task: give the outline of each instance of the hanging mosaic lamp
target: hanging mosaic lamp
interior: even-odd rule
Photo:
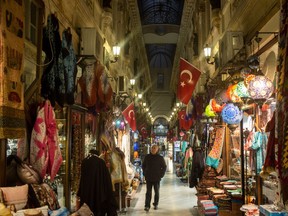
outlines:
[[[237,86],[237,84],[233,84],[235,85],[230,85],[227,90],[227,93],[229,100],[235,103],[237,103],[241,102],[241,99],[238,95],[236,90]]]
[[[247,88],[244,81],[239,81],[241,82],[238,82],[235,90],[237,94],[241,99],[241,100],[244,104],[241,105],[243,106],[245,104],[247,104],[248,99],[249,101],[250,96]]]
[[[242,111],[238,110],[240,109],[232,103],[228,103],[230,104],[226,104],[226,105],[223,109],[221,113],[222,118],[225,123],[230,124],[239,124],[242,119],[243,115]]]
[[[226,103],[225,103],[221,105],[217,104],[216,100],[214,98],[212,99],[211,99],[210,103],[213,111],[216,112],[221,112],[224,107],[225,107]]]
[[[241,81],[236,84],[237,85],[235,90],[238,96],[242,98],[243,97],[249,97],[249,93],[247,88],[244,83],[244,81]]]
[[[248,84],[248,91],[251,98],[261,107],[265,102],[272,94],[274,90],[274,87],[272,81],[266,77],[262,75],[257,75],[253,79],[252,78]]]
[[[139,149],[139,143],[138,142],[134,142],[133,146],[133,150],[136,151],[140,150]]]
[[[254,74],[249,74],[249,76],[248,74],[244,80],[244,84],[248,90],[248,88],[249,82],[256,77],[255,76]]]
[[[211,106],[210,103],[206,106],[204,114],[206,117],[215,117],[216,115],[217,114],[213,111]]]

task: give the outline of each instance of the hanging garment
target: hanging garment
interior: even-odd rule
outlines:
[[[85,106],[89,107],[93,107],[96,105],[97,99],[97,79],[96,77],[97,63],[93,63],[95,64],[90,64],[85,66],[83,70],[82,76],[80,77],[78,81],[80,86],[83,97],[83,102]]]
[[[264,164],[263,153],[263,146],[266,146],[267,140],[267,136],[265,132],[261,132],[257,131],[259,132],[255,132],[253,140],[251,147],[255,152],[256,162],[256,173],[259,174],[262,168],[263,162]]]
[[[44,29],[43,36],[43,50],[46,55],[44,63],[48,64],[44,70],[41,80],[41,96],[46,99],[49,99],[53,107],[55,105],[55,101],[57,96],[57,89],[60,84],[59,73],[59,66],[58,61],[61,49],[61,40],[59,32],[59,23],[58,19],[55,14],[49,14],[47,20],[47,25]]]
[[[213,146],[206,159],[206,163],[207,165],[212,167],[216,169],[217,168],[219,164],[219,160],[221,156],[222,152],[223,145],[224,141],[225,133],[225,127],[221,127],[216,129],[216,135]]]
[[[274,111],[273,116],[269,122],[267,123],[265,131],[268,132],[270,132],[269,138],[268,139],[266,156],[264,164],[263,170],[268,172],[269,173],[275,170],[277,163],[275,156],[275,146],[277,142],[277,140],[275,136],[275,113]]]
[[[107,72],[105,71],[105,67],[99,63],[98,64],[96,72],[98,87],[97,92],[99,100],[97,102],[97,109],[102,110],[107,108],[111,106],[113,91],[109,81]]]
[[[53,181],[61,165],[63,159],[62,158],[61,152],[58,141],[57,129],[54,110],[52,106],[48,100],[46,100],[43,106],[39,109],[35,123],[32,131],[30,147],[30,163],[38,172],[43,179],[46,174],[51,176],[51,181]]]
[[[72,40],[72,35],[69,27],[62,32],[62,46],[61,51],[59,55],[58,61],[59,73],[59,84],[57,90],[57,96],[56,100],[58,104],[62,106],[66,103],[70,105],[74,104],[75,79],[76,77],[76,58],[73,47]]]
[[[190,170],[191,168],[193,155],[193,151],[191,146],[189,145],[191,144],[189,144],[186,149],[185,154],[184,164],[184,168],[187,170]]]
[[[80,199],[80,203],[81,207],[85,202],[93,212],[95,216],[98,215],[105,215],[112,216],[117,215],[117,206],[114,195],[112,190],[112,186],[111,177],[109,171],[106,166],[105,162],[96,155],[90,154],[82,161],[81,168],[81,174],[79,187],[77,195]]]
[[[190,189],[191,188],[195,187],[198,183],[198,179],[201,180],[205,168],[204,159],[204,154],[202,150],[200,149],[195,149],[193,153],[192,166],[190,174],[189,185]]]

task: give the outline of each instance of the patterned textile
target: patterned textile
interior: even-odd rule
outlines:
[[[97,99],[97,82],[96,75],[97,63],[93,64],[86,65],[83,71],[82,75],[78,81],[83,95],[83,101],[84,105],[88,107],[92,107],[96,105]]]
[[[209,167],[210,166],[214,168],[217,168],[219,164],[220,157],[221,157],[224,140],[225,134],[225,127],[221,127],[216,129],[216,135],[213,146],[211,150],[206,159],[206,163]]]
[[[47,25],[44,29],[43,38],[43,50],[46,54],[45,59],[45,63],[49,63],[45,69],[44,68],[43,74],[41,80],[41,96],[45,98],[50,100],[51,103],[54,107],[57,94],[57,90],[60,83],[59,72],[59,66],[58,61],[61,50],[61,40],[59,32],[59,23],[58,19],[55,14],[49,14],[47,20]],[[63,68],[61,63],[60,69],[64,69]]]
[[[24,40],[23,34],[24,28],[24,2],[21,0],[19,1],[1,1],[0,16],[0,26],[1,30],[0,41],[0,110],[0,139],[11,138],[21,138],[25,137],[25,125],[24,102],[24,86],[21,80],[23,73],[23,62]]]
[[[47,99],[44,104],[38,112],[36,120],[32,131],[30,147],[30,163],[38,172],[43,179],[46,174],[51,176],[51,181],[53,181],[61,165],[63,159],[62,158],[61,152],[58,141],[57,132],[57,128],[56,124],[55,115],[53,108]]]
[[[28,207],[31,208],[41,207],[47,205],[48,205],[49,209],[51,210],[55,210],[60,208],[59,201],[58,203],[57,195],[53,189],[46,183],[43,183],[39,184],[29,184],[29,190],[28,203]]]
[[[198,179],[201,180],[204,170],[205,167],[204,162],[204,152],[203,154],[202,150],[195,150],[193,156],[192,162],[192,166],[190,174],[189,183],[189,187],[191,188],[195,187],[198,183]]]
[[[77,112],[72,112],[72,142],[71,140],[72,146],[71,152],[72,158],[71,171],[74,170],[71,174],[73,180],[72,183],[71,188],[72,186],[72,191],[77,191],[79,186],[79,176],[81,172],[81,163],[84,157],[84,145],[83,147],[82,142],[83,136],[81,126],[81,113]]]
[[[56,100],[62,107],[64,103],[70,104],[70,105],[74,104],[75,79],[76,77],[76,58],[73,47],[72,40],[72,35],[69,27],[62,32],[62,49],[60,53],[58,61],[59,73],[59,83],[57,91],[58,93]]]
[[[268,146],[266,145],[268,140],[267,136],[265,132],[255,132],[254,137],[251,148],[256,151],[256,171],[258,175],[261,172],[262,166],[264,162],[263,153],[263,146]]]
[[[100,103],[97,105],[101,107],[99,108],[106,108],[106,106],[110,107],[112,100],[113,90],[111,86],[109,81],[107,71],[106,73],[105,68],[103,65],[99,64],[98,64],[96,73],[97,73],[98,90],[97,90],[99,101],[96,101]]]
[[[277,127],[276,131],[279,133],[275,136],[278,137],[278,141],[279,145],[278,149],[279,171],[280,177],[283,182],[288,183],[288,111],[287,113],[288,107],[288,86],[287,81],[288,77],[287,68],[287,64],[288,32],[287,30],[288,26],[288,1],[284,0],[282,4],[281,10],[280,25],[280,36],[278,56],[279,61],[278,66],[279,75],[278,80],[279,80],[278,84],[277,99],[278,103],[277,116]]]
[[[272,118],[267,124],[265,130],[266,132],[270,132],[267,145],[267,151],[265,160],[263,168],[264,171],[270,172],[275,171],[276,166],[278,165],[275,156],[275,146],[277,141],[275,135],[275,111]]]

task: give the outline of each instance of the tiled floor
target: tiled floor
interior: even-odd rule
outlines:
[[[134,197],[131,201],[130,207],[119,212],[119,215],[124,214],[130,216],[139,216],[144,215],[155,216],[153,215],[162,216],[166,215],[173,216],[187,216],[189,215],[198,216],[197,207],[196,209],[197,201],[196,192],[195,188],[189,188],[188,183],[183,183],[175,174],[171,168],[169,168],[161,182],[160,191],[160,195],[159,206],[158,210],[154,210],[151,202],[152,207],[148,213],[144,212],[144,207],[146,188],[145,184],[139,185],[137,192]],[[154,194],[152,193],[152,203]]]

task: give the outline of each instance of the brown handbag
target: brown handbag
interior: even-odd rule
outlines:
[[[23,183],[28,184],[39,184],[43,181],[42,180],[40,176],[36,170],[30,165],[25,162],[21,162],[23,163],[17,165],[17,172],[18,176]]]

